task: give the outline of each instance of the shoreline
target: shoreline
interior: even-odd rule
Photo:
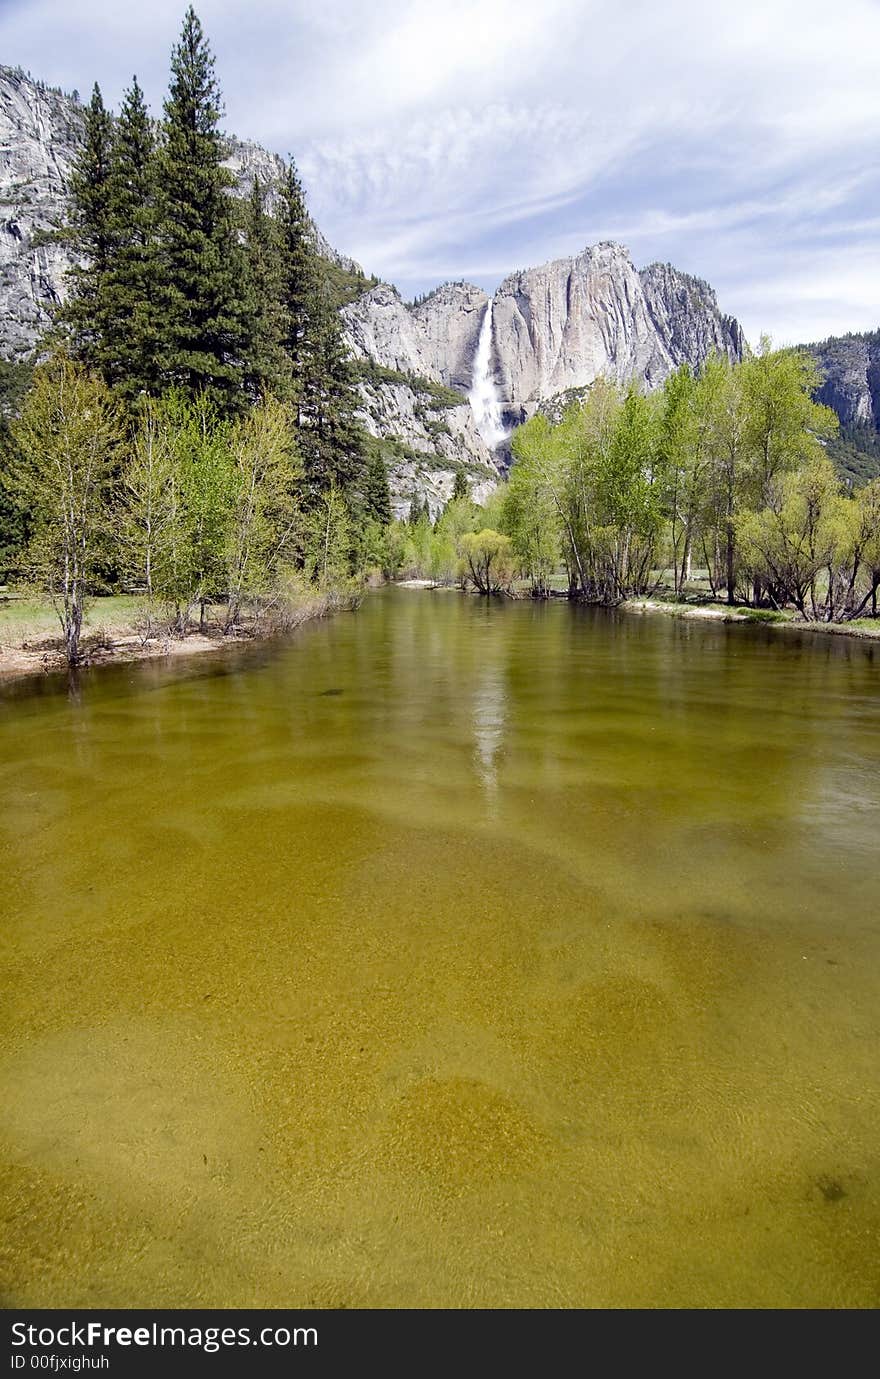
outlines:
[[[145,642],[135,635],[114,637],[110,647],[100,646],[86,653],[76,669],[90,669],[96,666],[134,663],[139,661],[201,654],[218,650],[231,644],[259,640],[254,638],[226,637],[212,638],[200,633],[194,633],[184,638],[149,639]],[[0,649],[0,681],[63,672],[69,668],[64,653],[53,648],[41,647],[28,648],[5,646]]]
[[[654,599],[628,599],[617,605],[622,609],[636,613],[654,612],[686,620],[702,620],[803,632],[814,632],[831,635],[845,636],[864,641],[880,640],[880,619],[876,620],[876,629],[848,623],[813,622],[786,616],[765,618],[754,614],[757,610],[712,604],[702,605],[671,603]]]
[[[730,606],[723,604],[695,604],[675,602],[652,598],[630,598],[608,607],[607,611],[621,610],[632,613],[656,613],[684,620],[709,621],[846,637],[864,641],[880,640],[880,617],[876,621],[876,626],[867,627],[858,619],[858,624],[817,622],[803,620],[784,614],[778,617],[761,616],[762,611],[740,606]],[[473,597],[482,597],[475,590],[460,591],[456,584],[444,584],[438,581],[415,579],[390,581],[392,587],[418,590],[463,592]],[[537,602],[565,602],[577,606],[602,608],[606,605],[586,603],[578,599],[569,600],[567,592],[555,589]],[[520,596],[516,594],[513,601],[532,601],[529,595]]]
[[[331,599],[321,599],[290,615],[283,625],[268,628],[264,631],[246,627],[238,633],[225,634],[218,629],[212,635],[193,631],[182,637],[167,635],[144,639],[127,628],[108,632],[104,642],[85,648],[82,659],[74,669],[78,671],[104,666],[134,664],[139,662],[193,657],[239,646],[266,643],[294,632],[304,624],[322,618],[335,608]],[[30,646],[0,645],[0,684],[16,680],[62,673],[70,669],[64,654],[54,643],[55,638]]]
[[[287,626],[266,631],[233,635],[208,635],[195,631],[182,638],[169,636],[144,640],[126,630],[108,638],[110,644],[96,646],[87,651],[77,669],[90,669],[101,666],[132,664],[143,661],[204,655],[239,645],[270,641],[294,631],[305,623],[326,616],[330,606],[323,603],[304,611]],[[640,614],[658,614],[683,620],[718,622],[846,637],[867,642],[880,641],[880,618],[875,628],[836,623],[809,622],[787,617],[766,619],[749,615],[749,610],[721,605],[691,605],[647,598],[625,600],[615,607],[626,612]],[[68,669],[64,654],[52,645],[22,646],[0,645],[0,682],[60,673]],[[439,589],[455,591],[456,586],[441,585],[433,580],[389,581],[390,587],[435,591]],[[564,595],[554,594],[550,601],[568,601]]]

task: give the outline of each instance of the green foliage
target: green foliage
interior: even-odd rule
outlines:
[[[370,356],[352,361],[356,379],[374,388],[385,384],[409,387],[420,396],[420,402],[423,410],[439,412],[463,405],[467,400],[464,395],[453,389],[423,376],[393,369],[379,363]]]
[[[513,551],[520,569],[529,579],[532,591],[535,595],[546,595],[550,588],[552,578],[559,565],[561,552],[558,506],[542,472],[540,438],[546,431],[545,418],[537,418],[517,432],[514,442],[515,461],[504,496],[501,520],[502,530],[510,537]]]
[[[226,415],[239,409],[243,401],[239,366],[244,350],[246,331],[242,286],[245,280],[242,252],[236,236],[232,204],[227,192],[233,180],[221,162],[223,154],[219,130],[222,102],[214,71],[214,58],[195,12],[189,7],[171,62],[172,79],[165,105],[160,152],[161,259],[166,292],[164,323],[167,379],[192,399],[204,392],[212,405]]]
[[[230,422],[220,417],[204,395],[192,403],[182,394],[172,394],[161,402],[145,401],[133,435],[128,463],[124,468],[115,524],[127,578],[145,591],[147,598],[172,608],[177,631],[185,632],[192,610],[198,605],[203,627],[209,602],[226,602],[226,631],[233,630],[245,603],[258,607],[281,586],[287,570],[301,556],[300,468],[288,404],[268,396],[243,416]]]
[[[321,493],[306,515],[303,528],[304,563],[307,574],[321,592],[326,593],[344,588],[351,580],[350,558],[352,543],[350,516],[344,497],[335,485],[331,485]]]
[[[594,602],[611,603],[658,588],[671,564],[676,595],[682,597],[694,556],[707,567],[712,595],[724,590],[731,604],[739,593],[774,612],[791,603],[804,617],[846,620],[876,606],[880,576],[880,485],[868,484],[849,499],[843,493],[825,447],[833,446],[837,421],[831,410],[813,401],[818,378],[813,361],[800,351],[774,350],[763,340],[760,351],[740,364],[712,355],[697,374],[684,367],[670,376],[661,391],[644,397],[631,386],[624,394],[601,378],[555,422],[539,413],[517,431],[512,442],[513,460],[499,526],[510,536],[514,556],[536,592],[546,592],[559,555],[567,569],[570,592]]]
[[[462,574],[466,583],[471,583],[477,592],[483,595],[500,594],[510,589],[515,575],[515,559],[510,538],[494,530],[485,528],[478,532],[465,534],[461,540],[462,560]]]
[[[109,536],[107,494],[121,439],[120,419],[107,387],[61,351],[37,368],[20,416],[12,423],[13,465],[9,478],[11,489],[29,517],[29,540],[23,563],[26,577],[52,599],[61,625],[68,663],[78,662],[84,609],[97,575],[103,543]]]
[[[849,488],[857,489],[880,475],[880,432],[867,425],[857,426],[841,426],[838,434],[827,441],[826,448],[843,480]]]
[[[157,159],[153,129],[137,79],[125,94],[111,153],[110,188],[110,236],[107,270],[101,285],[103,334],[96,344],[95,359],[105,378],[123,398],[134,399],[144,392],[155,393],[161,385],[163,369],[163,335],[167,303],[163,268],[156,236]]]
[[[388,472],[381,447],[373,445],[369,447],[365,482],[364,507],[368,518],[383,527],[389,526],[392,515]]]
[[[289,407],[270,396],[265,398],[231,428],[230,445],[233,467],[233,501],[226,540],[227,590],[226,630],[234,628],[245,600],[266,599],[278,588],[286,569],[293,563],[297,552],[300,519],[298,481],[301,475]]]
[[[28,512],[22,496],[16,492],[11,478],[15,465],[15,443],[11,427],[12,420],[17,415],[33,378],[33,365],[29,362],[0,361],[0,583],[6,582],[17,568],[21,553],[26,546],[29,534]]]
[[[467,479],[467,476],[462,466],[458,465],[455,470],[452,500],[467,499],[470,497],[470,486]]]
[[[334,306],[338,309],[354,301],[364,293],[377,285],[379,280],[375,276],[367,277],[359,269],[349,269],[338,263],[317,255],[317,273],[323,281],[329,297]]]
[[[85,258],[86,265],[73,267],[70,277],[70,295],[64,318],[73,329],[79,357],[94,366],[104,341],[108,338],[109,322],[106,312],[105,293],[112,252],[111,200],[112,119],[105,107],[99,85],[95,83],[90,102],[85,111],[82,143],[71,173],[72,225],[76,246]]]
[[[282,299],[282,287],[285,273],[278,222],[266,211],[266,190],[255,176],[250,194],[241,215],[244,238],[246,339],[243,384],[249,398],[253,401],[268,393],[290,396],[292,392],[292,376],[291,361],[285,350],[286,317]]]
[[[370,285],[362,274],[318,257],[300,180],[292,162],[276,187],[277,216],[268,211],[268,189],[256,181],[244,206],[228,195],[234,180],[222,164],[221,101],[211,49],[191,7],[172,55],[170,87],[157,140],[136,79],[127,93],[115,129],[97,88],[84,118],[84,139],[73,180],[72,243],[83,259],[63,321],[73,354],[102,375],[135,416],[142,399],[173,393],[195,405],[207,404],[218,421],[238,416],[270,394],[292,403],[307,497],[314,499],[336,485],[353,511],[366,501],[365,437],[356,417],[359,398],[343,339],[337,307]],[[370,502],[383,507],[375,472]]]

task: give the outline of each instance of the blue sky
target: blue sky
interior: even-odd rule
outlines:
[[[569,254],[603,238],[627,244],[638,267],[659,258],[711,281],[723,310],[739,317],[751,341],[766,331],[780,344],[880,326],[880,3],[876,0],[740,0],[734,5],[709,7],[703,0],[401,0],[204,0],[196,7],[214,48],[226,103],[226,128],[297,158],[316,218],[330,241],[410,296],[448,278],[466,278],[491,290],[509,271]],[[95,0],[0,0],[0,60],[86,95],[96,77],[114,106],[135,70],[157,112],[167,81],[168,56],[185,7],[182,0],[156,0],[139,7]]]

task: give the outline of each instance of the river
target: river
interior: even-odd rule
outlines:
[[[392,588],[283,642],[181,660],[109,668],[4,687],[0,705],[0,826],[4,911],[0,1051],[0,1267],[5,1306],[587,1306],[877,1306],[880,1302],[880,652],[868,643],[778,631]]]

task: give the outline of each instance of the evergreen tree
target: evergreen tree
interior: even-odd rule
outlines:
[[[225,413],[235,410],[241,400],[241,365],[245,331],[245,305],[242,299],[243,273],[242,255],[235,235],[233,210],[227,191],[233,180],[221,162],[222,151],[218,125],[221,112],[220,92],[214,73],[214,58],[192,6],[186,14],[180,39],[172,54],[172,79],[165,109],[161,155],[161,249],[168,297],[165,315],[167,380],[192,397],[203,391]]]
[[[460,464],[455,469],[454,483],[452,495],[452,501],[460,499],[468,499],[470,496],[470,489],[464,469]]]
[[[390,493],[387,468],[381,452],[377,445],[372,451],[367,467],[365,481],[364,504],[367,516],[384,527],[391,523],[392,515]]]
[[[364,433],[355,416],[358,398],[353,370],[344,343],[340,320],[326,283],[317,282],[302,347],[302,378],[299,405],[301,435],[300,440],[306,483],[313,494],[325,492],[332,485],[337,486],[351,503],[357,501],[365,472]]]
[[[315,252],[311,242],[309,221],[302,188],[295,166],[291,160],[280,185],[279,233],[282,270],[281,289],[281,302],[283,313],[283,345],[289,357],[295,384],[301,385],[304,371],[307,334],[313,313],[318,278]]]
[[[282,298],[284,275],[280,246],[280,231],[278,223],[266,210],[264,189],[256,176],[242,216],[246,243],[246,308],[247,336],[245,354],[244,382],[249,398],[254,399],[269,393],[284,395],[290,393],[292,382],[291,362],[284,349],[286,316]]]
[[[99,352],[104,376],[123,397],[132,398],[144,393],[152,396],[160,390],[162,374],[161,338],[165,304],[162,275],[156,240],[156,203],[157,175],[155,142],[151,122],[136,76],[125,96],[117,125],[112,152],[109,191],[110,257],[105,286],[107,335]]]
[[[411,497],[409,512],[407,520],[410,527],[414,527],[421,521],[423,509],[417,494],[414,491]]]
[[[95,83],[90,102],[85,111],[83,141],[73,168],[70,187],[72,202],[71,222],[78,248],[86,262],[72,270],[70,296],[61,319],[72,333],[74,353],[91,365],[96,365],[107,336],[106,284],[111,258],[111,162],[113,135],[112,119],[105,107],[99,85]]]

